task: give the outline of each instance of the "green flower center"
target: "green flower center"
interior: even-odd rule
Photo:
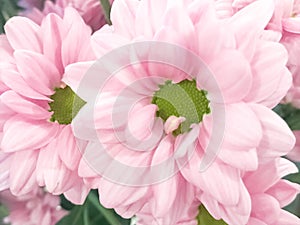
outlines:
[[[79,111],[85,104],[86,102],[79,97],[74,93],[70,87],[66,86],[65,88],[55,88],[55,92],[50,98],[54,101],[50,103],[49,102],[50,109],[53,113],[51,118],[50,119],[51,122],[57,122],[60,124],[70,124],[75,117]]]
[[[197,124],[201,122],[203,118],[204,114],[210,114],[209,101],[206,96],[207,92],[203,90],[198,90],[195,80],[184,80],[179,83],[175,84],[170,81],[166,81],[165,84],[158,86],[161,88],[155,92],[152,101],[152,103],[158,106],[157,116],[161,118],[165,121],[171,116],[182,117],[186,119],[173,133],[174,136],[184,133],[189,131],[192,124]]]
[[[222,220],[217,220],[212,217],[207,210],[202,204],[199,208],[199,213],[197,217],[198,225],[228,225]]]

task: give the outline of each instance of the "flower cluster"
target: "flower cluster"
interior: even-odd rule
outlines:
[[[99,1],[62,0],[52,1],[48,0],[32,9],[28,8],[21,16],[11,18],[5,25],[5,35],[0,36],[0,191],[9,196],[8,207],[11,212],[10,219],[13,225],[15,216],[21,212],[10,204],[10,192],[30,210],[34,200],[41,204],[43,218],[36,217],[26,211],[15,219],[27,221],[33,216],[37,220],[31,224],[54,224],[64,213],[54,213],[57,202],[38,200],[26,197],[33,193],[41,200],[47,196],[64,194],[67,199],[76,204],[83,204],[90,189],[97,189],[102,206],[113,209],[124,218],[136,216],[138,225],[158,224],[163,225],[200,225],[203,216],[208,213],[217,224],[242,225],[294,225],[300,223],[300,218],[282,209],[292,202],[300,191],[300,186],[284,179],[286,175],[298,172],[297,167],[283,156],[298,159],[299,144],[289,126],[271,109],[283,102],[291,102],[296,108],[300,106],[300,77],[298,70],[298,49],[300,21],[297,16],[298,1],[266,0],[255,1],[229,0],[114,0],[110,15],[111,25],[106,23]],[[44,187],[48,192],[36,192],[37,187]],[[34,2],[22,0],[24,6]]]
[[[41,189],[36,189],[35,191],[29,194],[18,197],[14,196],[8,191],[0,192],[1,201],[9,210],[9,216],[4,219],[4,224],[19,225],[54,225],[63,217],[68,213],[59,206],[60,202],[59,197],[47,193]]]

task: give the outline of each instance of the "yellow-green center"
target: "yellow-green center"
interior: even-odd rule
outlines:
[[[70,124],[75,117],[79,111],[85,104],[86,102],[79,97],[74,93],[70,87],[66,86],[65,88],[55,88],[55,92],[50,98],[54,101],[50,103],[49,102],[50,109],[53,113],[51,119],[49,120],[53,122],[57,122],[60,124]]]
[[[158,86],[161,88],[155,92],[152,101],[152,103],[158,106],[157,116],[161,118],[165,121],[171,116],[182,117],[186,119],[180,126],[180,127],[172,133],[175,136],[189,131],[192,124],[197,124],[201,122],[203,118],[204,114],[210,114],[209,101],[206,96],[207,92],[203,90],[198,90],[195,80],[184,80],[179,83],[172,83],[172,81],[166,81],[165,84]]]
[[[212,217],[207,210],[202,204],[199,208],[199,212],[197,216],[198,225],[228,225],[222,220],[217,220]]]

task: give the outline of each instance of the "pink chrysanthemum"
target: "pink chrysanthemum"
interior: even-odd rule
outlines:
[[[287,61],[287,52],[281,44],[260,38],[272,16],[274,7],[272,1],[261,0],[246,7],[227,20],[218,20],[212,1],[196,0],[184,0],[174,1],[168,0],[136,1],[116,0],[113,5],[111,15],[113,27],[106,26],[93,35],[93,48],[97,57],[126,44],[139,43],[143,41],[156,41],[165,45],[181,46],[199,57],[208,67],[212,74],[210,79],[199,71],[185,73],[180,69],[154,62],[137,62],[140,58],[149,59],[154,56],[161,57],[167,56],[172,62],[176,61],[187,68],[195,68],[193,61],[172,49],[148,49],[130,48],[130,54],[123,50],[117,51],[115,58],[123,54],[135,63],[117,71],[101,90],[95,106],[90,103],[86,94],[79,95],[88,102],[75,119],[74,125],[79,137],[91,140],[79,167],[79,174],[87,179],[95,187],[99,188],[100,200],[104,206],[116,208],[117,212],[126,217],[131,216],[141,211],[146,207],[150,208],[151,215],[161,222],[174,207],[178,207],[177,218],[172,218],[174,223],[180,221],[180,216],[184,215],[185,205],[175,203],[179,195],[182,202],[194,202],[185,190],[194,185],[201,193],[201,200],[205,206],[208,200],[216,201],[223,210],[222,218],[229,224],[246,224],[249,219],[251,211],[251,197],[241,177],[241,172],[257,170],[258,165],[288,153],[294,145],[294,137],[285,122],[270,109],[279,103],[291,85],[291,76],[285,65]],[[213,113],[218,112],[220,105],[224,107],[225,113],[224,118],[225,130],[219,137],[223,142],[215,162],[204,172],[199,172],[200,164],[207,154],[207,147],[212,137],[219,134],[212,133],[213,123],[219,118],[213,117]],[[155,184],[143,185],[146,181],[145,174],[138,175],[141,169],[148,166],[150,174],[154,166],[173,157],[170,168],[180,168],[180,172],[171,174]],[[81,88],[80,79],[92,63],[77,64],[70,65],[64,80],[75,91]],[[135,172],[122,170],[118,172],[116,161],[131,168],[136,167]],[[96,143],[91,131],[96,128],[102,146]],[[150,143],[151,147],[145,147],[152,134],[161,137]],[[107,165],[104,156],[105,152],[115,160]],[[92,90],[96,88],[95,80],[91,79],[88,87]],[[91,114],[95,116],[93,123],[89,124]],[[99,167],[103,177],[96,175]],[[134,102],[129,111],[125,107]],[[217,85],[210,80],[213,75]],[[136,148],[132,149],[130,144],[135,144]],[[181,177],[189,182],[182,182]],[[223,99],[220,103],[219,93]],[[109,65],[115,65],[111,60]],[[216,143],[213,148],[218,148]]]
[[[54,225],[63,217],[68,213],[60,207],[60,197],[52,195],[43,191],[42,189],[39,189],[34,192],[23,196],[18,197],[14,196],[8,191],[0,192],[0,202],[6,206],[9,211],[9,215],[3,220],[4,224],[19,225]]]
[[[5,26],[6,36],[1,36],[0,43],[1,47],[1,56],[0,73],[0,78],[3,88],[0,100],[0,109],[1,117],[0,124],[1,152],[5,153],[2,161],[9,160],[9,164],[0,162],[1,177],[9,171],[8,180],[10,191],[17,196],[28,193],[38,185],[46,187],[48,191],[54,194],[64,193],[73,203],[83,203],[90,188],[83,185],[82,179],[78,177],[78,166],[81,155],[78,145],[86,145],[74,137],[70,124],[73,118],[84,102],[79,100],[80,105],[75,105],[73,111],[73,103],[77,97],[62,81],[65,69],[70,63],[95,59],[89,46],[91,30],[84,22],[75,9],[67,7],[62,18],[55,14],[49,14],[43,19],[42,24],[38,25],[26,17],[15,17],[9,20]]]
[[[100,0],[53,0],[55,1],[47,0],[45,2],[39,1],[40,2],[24,1],[21,2],[23,7],[25,6],[26,12],[21,13],[32,20],[40,25],[45,16],[50,13],[55,13],[63,17],[65,7],[71,6],[76,9],[82,17],[84,19],[85,23],[92,27],[93,30],[97,30],[105,24],[106,24],[106,21],[102,6],[101,7]],[[110,4],[114,1],[110,0]],[[30,8],[26,7],[28,4]]]
[[[289,57],[288,63],[287,65],[289,69],[293,76],[293,84],[289,91],[285,97],[284,102],[288,103],[292,103],[295,107],[300,108],[300,66],[299,62],[300,38],[300,0],[289,1],[291,0],[274,0],[275,6],[275,10],[273,16],[268,25],[266,31],[265,36],[270,38],[279,40],[285,46],[288,51]],[[249,4],[258,0],[215,0],[215,6],[217,10],[218,14],[220,18],[227,18],[233,15],[240,10]]]
[[[282,158],[278,158],[270,162],[260,165],[256,171],[252,172],[248,172],[243,175],[243,180],[251,196],[251,200],[252,204],[251,208],[251,217],[247,225],[295,225],[300,223],[300,219],[294,215],[282,209],[280,209],[291,203],[300,192],[300,188],[298,184],[295,184],[281,178],[289,174],[298,172],[297,167],[291,162]]]

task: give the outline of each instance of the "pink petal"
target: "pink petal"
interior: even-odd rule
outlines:
[[[122,0],[118,1],[115,1],[113,5],[112,4],[111,15],[111,20],[114,25],[115,30],[116,30],[121,34],[126,37],[134,37],[135,32],[133,31],[135,30],[132,26],[135,22],[136,11],[138,7],[139,3],[140,2],[130,2]],[[126,20],[122,19],[124,18],[128,18]]]
[[[94,168],[91,168],[88,162],[86,162],[85,156],[83,156],[80,161],[78,169],[78,175],[81,177],[87,178],[100,176],[92,169]]]
[[[292,78],[290,74],[285,66],[287,62],[288,56],[286,49],[282,45],[278,43],[272,42],[268,42],[264,41],[257,44],[257,48],[253,57],[252,62],[252,67],[253,81],[251,89],[248,95],[245,99],[246,101],[260,103],[272,108],[273,107],[278,104],[280,100],[284,97],[290,87],[292,83]],[[268,55],[264,54],[268,51]]]
[[[298,170],[296,166],[291,162],[285,159],[281,158],[277,158],[277,159],[272,161],[268,163],[261,164],[257,170],[254,172],[248,173],[247,172],[243,178],[245,184],[250,193],[261,193],[266,191],[279,181],[281,177],[285,176],[289,174],[298,172]]]
[[[106,53],[110,51],[117,48],[130,43],[128,39],[121,35],[119,35],[115,33],[112,34],[112,28],[107,26],[104,26],[99,30],[94,33],[91,38],[91,44],[96,57],[101,57]],[[109,42],[105,41],[107,40],[112,40]]]
[[[258,158],[256,149],[246,150],[241,150],[239,151],[222,148],[218,154],[218,157],[224,162],[236,168],[246,171],[253,170],[257,169],[258,165]]]
[[[63,20],[57,15],[52,13],[45,17],[41,26],[41,30],[43,43],[48,43],[43,46],[43,52],[46,57],[56,66],[60,74],[63,74],[64,70],[62,63],[61,46],[64,37],[66,32],[66,27],[63,26]]]
[[[126,136],[126,143],[128,143],[130,147],[141,144],[141,142],[145,141],[153,135],[153,127],[155,118],[155,114],[157,110],[157,106],[153,104],[151,104],[141,108],[137,107],[134,108],[136,108],[129,116],[128,122],[128,126],[125,134]]]
[[[238,204],[234,206],[224,207],[224,209],[222,217],[228,224],[246,224],[249,219],[251,211],[252,202],[251,201],[250,195],[248,192],[247,188],[241,183],[240,190],[240,198]]]
[[[61,77],[56,67],[43,55],[27,51],[19,51],[15,51],[14,55],[17,63],[18,69],[20,73],[26,82],[30,86],[42,94],[51,96],[54,93],[53,88],[60,86],[60,81]]]
[[[171,157],[173,153],[174,148],[173,145],[173,139],[174,139],[171,135],[167,135],[161,140],[159,144],[155,150],[154,155],[153,153],[152,163],[150,164],[155,165],[156,165],[163,162]]]
[[[94,59],[93,55],[90,57],[88,53],[92,54],[92,50],[90,48],[90,42],[91,28],[85,24],[82,18],[74,8],[70,7],[66,7],[64,14],[64,22],[70,26],[68,31],[65,35],[62,44],[62,60],[64,67],[72,63],[80,61],[88,61]]]
[[[128,205],[132,204],[138,201],[141,203],[143,202],[143,198],[146,197],[149,188],[147,187],[134,187],[126,186],[110,182],[103,178],[102,178],[100,183],[99,184],[100,201],[103,205],[104,206],[108,208],[113,208],[121,206]]]
[[[94,61],[90,62],[80,62],[69,65],[65,68],[65,72],[62,81],[72,88],[73,91],[77,91],[80,86],[82,80],[90,67],[93,65]]]
[[[52,113],[36,104],[25,99],[13,91],[7,91],[1,95],[1,101],[7,106],[17,113],[23,114],[24,115],[28,118],[37,120],[48,119],[50,118]]]
[[[300,187],[298,184],[292,183],[286,180],[280,180],[280,181],[269,189],[266,193],[267,193],[277,199],[279,203],[281,208],[285,207],[286,206],[292,202],[300,191]]]
[[[26,194],[32,191],[36,186],[37,185],[36,180],[36,174],[35,172],[36,168],[36,164],[38,156],[38,151],[30,150],[26,151],[15,152],[11,165],[10,170],[10,188],[13,194],[18,195]]]
[[[252,82],[252,75],[249,63],[241,53],[235,50],[224,50],[219,53],[220,57],[216,60],[214,60],[208,64],[208,65],[214,76],[216,84],[212,85],[218,85],[225,102],[231,103],[238,102],[246,96],[250,90]],[[210,91],[207,87],[208,94],[209,96]],[[226,76],[226,79],[223,77]]]
[[[68,169],[73,170],[77,169],[79,164],[80,159],[83,153],[82,153],[80,148],[78,145],[77,140],[76,140],[72,131],[71,126],[66,125],[61,131],[58,137],[59,140],[57,148],[59,149],[58,153],[60,158],[66,166]]]
[[[267,224],[262,221],[258,219],[254,218],[251,217],[247,224],[248,225],[269,225]]]
[[[238,170],[226,165],[222,163],[214,162],[207,170],[203,172],[199,172],[199,164],[201,161],[201,159],[195,152],[189,162],[189,166],[182,169],[183,176],[190,182],[199,188],[204,192],[209,195],[214,197],[216,200],[222,204],[230,206],[235,205],[238,203],[240,196],[240,175]],[[227,187],[229,188],[222,188]]]
[[[9,172],[13,156],[14,155],[9,154],[5,154],[1,152],[0,153],[0,192],[1,192],[6,189],[8,189],[10,185],[9,182]]]
[[[295,161],[300,162],[300,132],[299,130],[297,131],[293,131],[294,134],[296,138],[296,144],[292,151],[288,153],[287,157],[292,160]]]
[[[152,207],[153,214],[154,214],[159,217],[162,217],[168,213],[170,213],[170,210],[175,200],[177,194],[178,196],[179,188],[177,175],[174,175],[174,176],[160,183],[153,186],[152,187],[153,193],[154,203]]]
[[[259,149],[258,153],[260,158],[273,158],[278,156],[282,156],[288,153],[293,147],[295,143],[295,138],[292,132],[284,120],[279,117],[276,113],[263,106],[259,105],[251,105],[252,108],[261,122],[262,127],[263,131],[263,135],[262,140],[259,145]]]
[[[276,222],[280,215],[280,210],[281,212],[280,206],[277,200],[274,198],[268,195],[264,194],[261,194],[257,195],[253,195],[252,198],[252,216],[265,222],[268,224],[272,224]]]
[[[80,182],[79,181],[76,185],[64,193],[64,196],[70,201],[74,204],[81,205],[85,202],[86,198],[89,193],[90,189],[82,183]]]
[[[72,176],[71,172],[64,166],[59,157],[58,152],[60,149],[57,148],[57,138],[51,142],[44,148],[41,149],[40,152],[37,163],[37,180],[40,185],[44,184],[49,192],[56,194],[60,194],[70,189],[73,185],[76,180]]]
[[[167,3],[165,0],[164,2],[159,0],[152,0],[150,1],[146,1],[140,2],[137,8],[135,24],[136,26],[137,33],[142,35],[148,38],[152,38],[154,35],[155,31],[159,29],[162,25],[163,22],[162,19],[165,15],[164,15],[166,8]],[[151,26],[148,25],[151,24]]]
[[[6,75],[2,77],[3,82],[14,91],[26,97],[39,100],[45,100],[49,101],[50,99],[49,97],[42,94],[37,91],[33,88],[28,85],[24,79],[19,73],[12,71],[6,71]]]
[[[5,31],[9,41],[12,47],[16,50],[22,49],[25,50],[30,50],[36,52],[42,52],[42,44],[40,40],[40,27],[29,19],[24,17],[14,17],[8,21],[5,26]],[[22,35],[19,34],[21,33]]]
[[[281,210],[280,216],[279,217],[275,224],[276,225],[295,225],[300,223],[300,219],[296,216],[291,213],[288,212],[284,210]]]
[[[1,144],[1,148],[6,152],[11,152],[31,149],[32,150],[38,149],[44,146],[49,143],[53,139],[57,132],[58,125],[56,123],[40,122],[26,120],[21,116],[17,115],[8,120],[4,126],[4,133],[3,138]]]
[[[188,151],[188,150],[190,147],[194,147],[196,141],[199,134],[200,127],[198,126],[200,125],[192,125],[191,129],[188,133],[184,134],[181,134],[176,138],[175,143],[174,150],[175,155],[173,155],[177,158],[179,158],[187,155]]]
[[[298,17],[291,17],[287,19],[283,19],[282,23],[283,27],[284,30],[289,32],[299,34],[300,32],[300,28],[299,24],[300,22],[300,18]]]
[[[274,11],[274,5],[273,1],[265,0],[257,1],[244,8],[239,11],[229,19],[229,23],[233,28],[237,42],[241,44],[237,47],[242,50],[247,59],[249,59],[253,56],[254,48],[253,38],[256,38],[264,29],[270,20]],[[251,33],[248,32],[251,31]]]
[[[261,140],[262,136],[262,131],[261,126],[257,117],[253,111],[248,105],[243,103],[237,104],[232,104],[226,107],[226,112],[225,130],[223,143],[225,148],[238,150],[241,149],[250,149],[254,148],[258,146]],[[243,129],[240,128],[243,127]]]

